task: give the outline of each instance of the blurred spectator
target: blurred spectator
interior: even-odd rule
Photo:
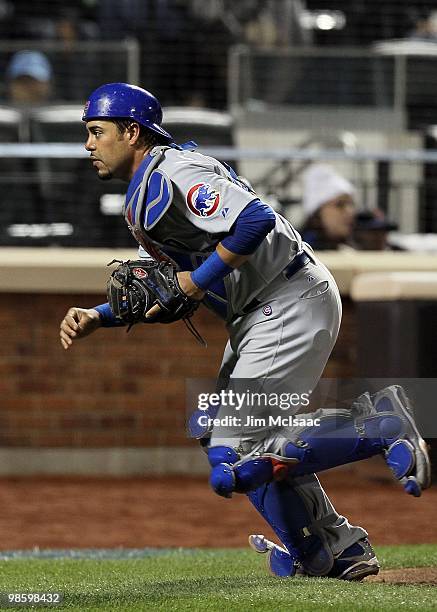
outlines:
[[[307,0],[307,7],[311,10],[339,10],[343,12],[346,18],[346,26],[341,30],[316,30],[316,45],[367,46],[377,40],[386,40],[405,36],[414,21],[414,14],[418,6],[422,10],[435,4],[435,0],[417,0],[413,2],[408,0]]]
[[[100,0],[97,17],[102,39],[117,40],[133,37],[137,37],[141,41],[144,33],[152,34],[153,26],[152,22],[153,18],[153,11],[151,5],[155,0],[125,0],[121,2],[118,0]]]
[[[222,20],[223,7],[221,2],[202,0],[200,5],[193,0],[123,0],[100,0],[98,15],[98,22],[102,37],[111,40],[118,40],[128,37],[135,37],[141,45],[141,84],[147,89],[154,91],[165,106],[174,105],[206,106],[216,108],[226,108],[226,84],[227,50],[232,38]]]
[[[301,232],[303,239],[315,249],[320,250],[333,250],[346,246],[355,247],[353,235],[355,212],[355,189],[352,184],[328,165],[320,164],[313,164],[305,172],[303,176],[303,206],[305,218],[305,222]]]
[[[408,38],[412,40],[418,41],[431,42],[437,43],[437,11],[435,10],[423,16],[417,20],[414,30],[409,34]]]
[[[392,250],[395,248],[388,243],[388,232],[397,230],[398,225],[386,219],[384,212],[378,209],[373,210],[362,211],[357,214],[355,219],[354,238],[357,247],[361,250]]]
[[[11,39],[64,40],[67,44],[73,35],[75,39],[92,38],[97,37],[97,28],[93,21],[94,13],[98,0],[77,0],[73,3],[61,2],[57,0],[43,0],[31,2],[27,0],[15,0],[10,3],[10,9],[7,13],[6,18],[7,29],[5,37]]]
[[[395,248],[388,243],[388,233],[397,229],[397,225],[386,218],[382,210],[376,209],[356,212],[356,190],[352,184],[328,165],[320,164],[313,164],[305,172],[303,178],[303,206],[305,218],[305,222],[301,231],[303,239],[315,249],[320,250],[333,250],[346,247],[362,250],[386,250]]]
[[[203,57],[208,55],[209,41],[207,47],[199,46],[196,38],[198,26],[191,14],[187,3],[176,0],[123,0],[99,0],[98,23],[102,38],[109,40],[122,40],[128,38],[137,38],[141,48],[141,58],[140,81],[145,88],[154,91],[164,105],[181,105],[191,103],[191,97],[195,97],[197,84],[190,76],[199,62],[204,62]],[[211,83],[215,75],[205,73],[203,77],[203,85]],[[199,106],[203,100],[198,100]]]
[[[52,79],[53,75],[51,65],[47,57],[42,52],[22,50],[13,55],[6,69],[7,85],[7,96],[10,103],[16,105],[26,105],[41,104],[49,100],[52,94]]]
[[[97,24],[89,18],[82,7],[78,6],[73,7],[68,5],[60,8],[59,6],[55,22],[56,30],[56,38],[64,42],[65,46],[70,46],[75,42],[79,40],[90,40],[99,38],[99,30]]]
[[[312,32],[302,26],[302,16],[306,9],[306,0],[265,0],[261,2],[257,0],[252,0],[252,13],[247,12],[246,22],[244,27],[245,41],[255,47],[262,48],[300,46],[312,43]],[[241,20],[241,9],[236,15]]]

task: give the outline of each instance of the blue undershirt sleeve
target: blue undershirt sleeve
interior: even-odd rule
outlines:
[[[93,307],[99,314],[101,319],[102,327],[119,327],[125,325],[123,322],[116,320],[110,307],[108,302],[100,305]]]
[[[237,218],[228,235],[221,242],[223,246],[234,253],[242,255],[248,255],[253,253],[263,241],[269,232],[275,227],[276,221],[276,217],[274,212],[271,207],[257,199],[246,206]]]
[[[248,204],[238,216],[229,233],[221,242],[224,247],[234,253],[241,255],[249,255],[255,251],[265,238],[268,233],[275,227],[276,219],[274,211],[267,205],[256,199]],[[192,281],[200,288],[206,291],[213,283],[223,278],[234,269],[225,263],[215,250],[191,275]]]

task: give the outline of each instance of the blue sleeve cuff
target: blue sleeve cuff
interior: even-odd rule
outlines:
[[[99,314],[101,321],[103,327],[118,327],[126,325],[121,321],[116,320],[108,303],[105,303],[100,305],[93,307]]]
[[[197,287],[205,291],[213,284],[217,281],[222,279],[234,269],[225,263],[215,250],[194,272],[191,273],[191,278]]]
[[[269,232],[275,227],[276,221],[276,215],[271,207],[257,199],[246,206],[237,218],[229,233],[221,242],[223,246],[232,252],[241,255],[249,255],[253,253],[263,241]]]

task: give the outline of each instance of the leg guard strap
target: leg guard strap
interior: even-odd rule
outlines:
[[[323,528],[333,524],[338,518],[336,514],[331,513],[325,516],[321,519],[310,523],[306,526],[301,529],[303,537],[307,537],[318,534]]]

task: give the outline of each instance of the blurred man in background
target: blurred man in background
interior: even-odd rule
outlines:
[[[51,65],[47,57],[42,53],[38,51],[25,51],[20,51],[13,55],[7,67],[6,73],[7,79],[7,96],[10,103],[16,105],[26,105],[41,104],[47,102],[51,97],[53,89],[52,84],[53,73]]]
[[[358,213],[355,219],[354,238],[357,248],[361,250],[392,250],[396,248],[388,242],[388,236],[389,232],[397,230],[398,226],[386,218],[383,212],[378,208],[373,210],[365,210]]]

